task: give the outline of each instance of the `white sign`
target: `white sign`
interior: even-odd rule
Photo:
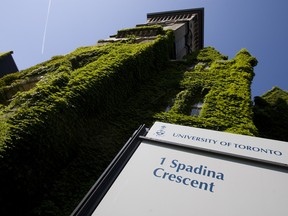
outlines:
[[[288,172],[288,143],[284,142],[215,131],[156,122],[131,157],[111,186],[92,214],[92,216],[109,216],[113,215],[122,216],[161,216],[190,215],[207,216],[211,215],[232,216],[254,215],[259,216],[269,216],[273,215],[282,216],[287,216]]]
[[[148,141],[143,141],[138,148],[97,207],[92,216],[110,216],[114,215],[121,216],[171,216],[180,215],[186,216],[190,215],[207,216],[211,215],[232,216],[241,216],[245,215],[262,216],[269,216],[273,215],[282,216],[287,216],[287,211],[288,177],[287,172],[281,172],[254,165],[239,163],[239,159],[235,159],[224,160],[217,157],[213,158],[207,155],[194,154],[192,149],[185,149],[173,146],[164,147]],[[213,132],[210,137],[205,133],[186,134],[185,130],[173,130],[174,132],[214,140],[210,144],[216,145],[219,141],[234,142],[229,136],[214,136]],[[158,122],[149,135],[159,130],[163,124]],[[168,133],[169,125],[165,124],[166,128],[166,136]],[[274,149],[283,153],[283,149]],[[244,145],[241,141],[239,144]]]
[[[240,135],[210,130],[170,124],[160,122],[156,122],[149,131],[146,137],[155,140],[163,141],[178,145],[180,145],[213,152],[230,155],[238,157],[261,161],[283,166],[288,166],[288,143],[276,140],[272,140],[249,136]]]

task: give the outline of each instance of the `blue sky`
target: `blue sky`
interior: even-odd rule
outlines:
[[[14,51],[13,57],[19,69],[22,70],[49,59],[53,56],[66,54],[81,46],[95,45],[99,39],[104,39],[116,33],[118,29],[133,27],[137,24],[145,23],[147,13],[204,7],[205,11],[205,18],[204,45],[214,47],[222,53],[232,58],[241,48],[245,48],[258,59],[258,64],[255,68],[256,75],[252,85],[252,96],[259,96],[276,86],[288,91],[287,77],[288,49],[288,0],[283,0],[27,0],[23,1],[15,0],[1,0],[0,15],[0,52]],[[44,46],[43,42],[48,9],[50,1],[51,2]]]

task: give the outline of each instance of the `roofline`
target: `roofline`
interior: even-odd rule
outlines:
[[[196,8],[192,9],[176,10],[160,12],[150,13],[147,14],[147,19],[156,16],[161,16],[174,15],[183,14],[190,13],[188,14],[194,13],[198,14],[199,26],[200,26],[199,31],[199,32],[201,36],[201,40],[200,44],[201,48],[204,48],[204,8]]]
[[[13,53],[13,51],[9,51],[5,52],[0,52],[0,56],[5,56],[10,54],[11,56]]]
[[[196,8],[192,9],[188,9],[180,10],[164,11],[160,12],[147,13],[147,18],[150,18],[154,16],[165,15],[163,16],[170,14],[177,15],[175,14],[196,13],[203,13],[204,15],[204,8]]]

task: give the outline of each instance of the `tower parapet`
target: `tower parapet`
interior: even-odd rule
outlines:
[[[172,59],[182,59],[186,55],[194,51],[201,50],[204,46],[204,8],[197,8],[199,9],[194,9],[171,11],[152,13],[147,13],[147,20],[145,24],[139,24],[134,28],[119,30],[116,35],[110,36],[109,39],[99,41],[100,43],[104,43],[117,41],[122,40],[126,40],[134,36],[136,41],[141,42],[144,40],[147,41],[155,39],[156,35],[163,34],[163,30],[172,30],[174,34],[174,43],[173,50],[171,56]]]
[[[173,30],[174,34],[174,59],[182,59],[185,55],[194,51],[202,49],[204,46],[204,8],[199,8],[197,9],[179,10],[155,13],[151,13],[147,14],[147,25],[159,25],[163,26],[164,30],[169,29]]]

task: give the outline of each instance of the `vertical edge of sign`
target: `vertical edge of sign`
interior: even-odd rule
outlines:
[[[86,216],[91,215],[113,183],[130,158],[133,154],[140,144],[142,140],[141,140],[140,136],[145,136],[147,132],[145,126],[146,125],[141,125],[134,133],[126,143],[110,164],[82,200],[79,204],[71,214],[70,216]]]

